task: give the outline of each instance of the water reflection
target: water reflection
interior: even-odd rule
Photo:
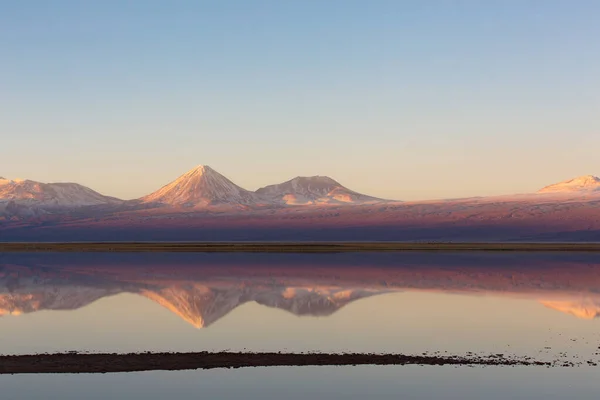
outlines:
[[[150,277],[138,270],[132,270],[123,278],[93,272],[89,274],[64,271],[59,268],[50,269],[26,267],[6,266],[0,268],[0,315],[19,315],[44,310],[74,310],[92,303],[102,298],[122,293],[132,293],[148,298],[169,310],[197,328],[207,327],[239,306],[248,302],[285,310],[296,315],[328,316],[351,301],[386,292],[383,290],[366,287],[339,287],[326,279],[309,285],[297,278],[292,277],[281,279],[271,276],[249,278],[230,274],[226,269],[220,272],[226,275],[202,279],[194,276],[184,280],[166,280]],[[178,272],[165,265],[165,270],[154,272],[167,273]]]
[[[264,306],[285,310],[295,315],[328,316],[350,303],[385,293],[411,291],[488,295],[535,300],[545,307],[583,319],[594,319],[600,315],[600,263],[593,256],[575,255],[464,256],[460,255],[350,255],[245,255],[128,255],[124,256],[92,254],[64,255],[4,255],[0,265],[0,315],[19,315],[45,310],[75,310],[110,296],[127,293],[144,297],[167,309],[197,328],[208,327],[241,305],[252,302]]]
[[[23,354],[77,350],[99,352],[230,350],[360,352],[516,354],[544,361],[561,360],[578,362],[600,358],[600,257],[587,254],[354,254],[288,255],[250,254],[0,254],[0,335],[0,354]],[[84,375],[75,377],[21,376],[3,378],[4,393],[10,398],[36,397],[81,398],[90,395],[99,398],[164,398],[169,395],[197,393],[199,389],[210,398],[264,398],[299,393],[306,398],[305,388],[316,388],[309,395],[318,399],[338,392],[338,397],[397,398],[399,392],[415,398],[436,398],[447,394],[449,387],[465,389],[456,398],[507,398],[507,390],[521,398],[566,398],[567,391],[576,392],[578,398],[596,398],[595,368],[560,369],[384,367],[352,368],[294,368],[113,375]],[[57,378],[62,381],[55,394],[47,389]],[[444,384],[431,385],[432,377]]]

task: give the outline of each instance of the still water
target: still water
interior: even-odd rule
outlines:
[[[241,350],[364,352],[513,354],[542,360],[599,361],[600,353],[600,257],[588,254],[461,254],[323,254],[319,255],[233,254],[34,254],[0,254],[0,354],[17,354],[65,351],[113,352],[154,351]],[[597,367],[583,366],[574,368],[498,367],[318,367],[139,373],[108,375],[48,376],[2,376],[0,380],[6,398],[82,398],[82,392],[90,388],[98,398],[163,398],[201,392],[209,398],[254,398],[317,395],[332,398],[398,398],[399,390],[405,398],[565,398],[561,393],[580,398],[598,398]]]

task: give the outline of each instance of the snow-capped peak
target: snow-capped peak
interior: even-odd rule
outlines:
[[[201,175],[213,173],[217,172],[209,166],[207,165],[199,165],[187,172],[184,176],[189,175]]]
[[[586,175],[564,181],[554,184],[547,186],[539,190],[538,193],[559,193],[566,192],[564,193],[573,192],[591,192],[600,191],[600,178],[592,175]]]
[[[332,178],[325,176],[321,176],[303,177],[299,176],[283,183],[264,187],[257,190],[256,193],[269,199],[291,205],[335,204],[359,204],[380,202],[384,200],[361,194],[346,188]]]
[[[205,165],[199,165],[182,175],[178,178],[155,192],[142,198],[141,201],[147,203],[158,203],[171,206],[196,207],[200,207],[218,205],[226,205],[243,206],[254,205],[263,203],[263,200],[256,194],[240,187],[210,167]]]

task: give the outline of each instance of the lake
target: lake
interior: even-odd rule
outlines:
[[[215,254],[165,253],[139,254],[80,253],[4,253],[0,255],[0,353],[11,354],[75,351],[90,352],[209,351],[364,352],[416,354],[504,354],[546,360],[560,360],[576,362],[577,367],[458,367],[442,366],[273,367],[232,370],[162,371],[100,375],[17,375],[0,377],[5,398],[160,398],[205,395],[209,398],[304,398],[308,395],[332,398],[499,398],[598,398],[597,367],[587,366],[587,361],[600,362],[600,256],[582,253],[480,253]]]

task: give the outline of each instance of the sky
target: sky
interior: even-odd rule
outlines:
[[[389,199],[412,200],[532,192],[543,186],[580,175],[600,175],[600,23],[600,2],[593,0],[461,0],[327,0],[282,1],[276,0],[142,0],[89,2],[76,0],[0,2],[0,176],[45,181],[76,181],[105,194],[128,199],[148,194],[199,164],[207,164],[250,191],[299,176],[328,175],[354,190]]]

